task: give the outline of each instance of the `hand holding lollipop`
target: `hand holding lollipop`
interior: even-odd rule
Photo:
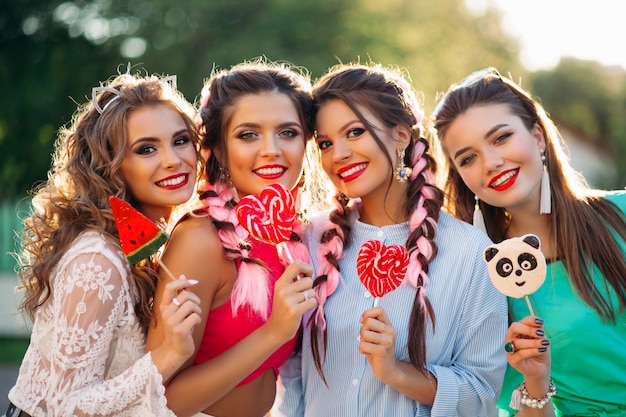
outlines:
[[[546,270],[546,260],[540,249],[540,241],[538,237],[529,233],[521,237],[507,239],[498,244],[490,246],[484,251],[484,259],[487,263],[490,277],[493,284],[504,295],[516,298],[526,297],[527,304],[532,315],[534,315],[528,296],[536,291],[545,282]]]
[[[368,290],[375,298],[374,306],[377,306],[380,298],[385,294],[396,289],[400,285],[404,278],[408,267],[409,259],[408,252],[404,246],[397,245],[385,246],[382,242],[375,240],[369,240],[363,244],[359,251],[357,259],[357,271],[360,279]]]
[[[504,349],[507,354],[507,360],[511,366],[524,375],[525,383],[538,380],[540,385],[545,384],[538,390],[543,390],[546,394],[539,403],[535,402],[532,406],[542,408],[549,402],[551,397],[557,393],[553,383],[548,383],[550,368],[550,356],[548,352],[549,341],[545,337],[542,320],[536,317],[529,300],[528,296],[540,288],[545,280],[546,272],[546,260],[540,249],[540,239],[531,233],[523,236],[505,240],[496,245],[489,246],[484,253],[484,258],[488,265],[490,277],[495,287],[504,295],[516,298],[525,297],[531,316],[512,323],[507,332]],[[530,405],[528,394],[525,384],[514,390],[509,407],[519,410],[522,404]],[[522,391],[527,392],[524,401]]]

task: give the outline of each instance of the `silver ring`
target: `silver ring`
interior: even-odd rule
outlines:
[[[308,301],[309,297],[308,294],[308,290],[306,290],[303,292],[304,298],[304,302]]]
[[[176,305],[176,306],[180,306],[181,304],[181,303],[175,296],[172,300],[172,303]]]

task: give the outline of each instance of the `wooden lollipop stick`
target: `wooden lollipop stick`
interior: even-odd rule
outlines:
[[[159,267],[163,268],[164,271],[170,276],[172,280],[176,280],[177,279],[173,274],[166,266],[163,262],[159,262]]]

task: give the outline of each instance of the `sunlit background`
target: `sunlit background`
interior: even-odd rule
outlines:
[[[227,68],[236,63],[263,55],[270,59],[288,61],[307,69],[314,80],[334,63],[361,60],[397,65],[407,69],[428,113],[433,108],[438,95],[452,83],[478,68],[493,66],[512,77],[540,99],[560,127],[570,150],[573,165],[597,188],[625,188],[626,179],[626,51],[622,46],[626,33],[620,0],[434,0],[185,0],[30,0],[5,0],[0,3],[0,269],[0,289],[4,295],[0,308],[0,363],[19,364],[28,330],[13,314],[17,296],[13,296],[15,262],[8,253],[15,250],[14,234],[19,228],[19,212],[28,206],[27,190],[38,181],[45,179],[57,128],[69,121],[77,103],[85,102],[93,86],[130,66],[136,71],[178,76],[178,86],[190,101],[195,101],[204,80],[214,68]],[[5,387],[0,384],[0,401],[5,397]]]

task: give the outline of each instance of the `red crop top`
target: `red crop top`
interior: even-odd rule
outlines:
[[[218,356],[236,344],[267,321],[247,309],[240,309],[236,317],[233,316],[232,305],[229,299],[225,304],[210,311],[205,330],[194,364],[201,363]],[[262,259],[270,269],[270,314],[272,305],[274,285],[285,269],[280,262],[274,245],[254,240],[253,247],[250,253],[251,258]],[[278,377],[278,368],[287,358],[294,348],[297,340],[297,335],[278,349],[257,369],[237,385],[240,386],[252,381],[271,367]]]

